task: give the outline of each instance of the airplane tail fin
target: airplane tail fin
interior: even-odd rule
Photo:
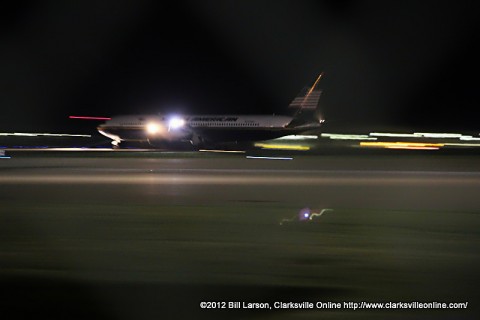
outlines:
[[[288,107],[297,109],[294,114],[292,122],[287,126],[297,126],[302,124],[313,120],[317,122],[320,121],[317,117],[316,114],[322,90],[316,87],[324,73],[322,72],[311,87],[305,87],[294,99]]]
[[[317,108],[319,100],[322,90],[316,87],[319,81],[323,75],[323,71],[317,78],[315,82],[312,87],[305,87],[295,99],[290,103],[289,108],[298,108],[300,112],[300,110],[314,110]]]

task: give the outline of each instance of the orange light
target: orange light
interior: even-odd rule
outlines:
[[[361,142],[358,144],[362,147],[381,147],[391,149],[405,149],[426,150],[437,150],[445,145],[444,144],[438,143],[426,143],[406,142]]]
[[[155,134],[159,132],[160,130],[160,126],[158,124],[154,123],[148,123],[146,127],[146,131],[150,134]]]
[[[306,151],[310,149],[310,147],[306,146],[296,145],[276,144],[275,144],[255,143],[254,146],[263,148],[264,149],[268,149],[287,150],[291,150]]]

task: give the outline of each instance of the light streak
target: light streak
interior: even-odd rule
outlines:
[[[0,159],[10,159],[11,157],[5,155],[5,150],[0,150]]]
[[[413,138],[418,137],[417,135],[408,133],[409,134],[399,133],[383,133],[373,132],[368,135],[375,137],[411,137]]]
[[[413,135],[428,138],[461,138],[462,136],[462,134],[452,133],[425,133],[417,132]]]
[[[61,137],[85,137],[90,138],[91,136],[92,135],[76,134],[64,134],[44,133],[20,133],[14,132],[16,133],[0,133],[0,136],[14,136],[31,137],[42,136]]]
[[[480,144],[478,143],[445,143],[445,146],[449,146],[462,147],[480,147]]]
[[[319,81],[320,80],[324,73],[322,72],[317,78],[313,85],[308,92],[307,95],[310,95],[312,93],[316,86]]]
[[[460,140],[465,141],[480,141],[480,138],[478,138],[470,136],[464,136],[460,137]]]
[[[235,150],[212,150],[204,149],[200,149],[199,152],[204,152],[221,153],[245,153],[245,151]]]
[[[438,147],[426,147],[408,146],[388,146],[384,148],[391,149],[400,149],[417,150],[437,150],[440,148]]]
[[[305,151],[310,150],[310,147],[306,146],[293,145],[275,144],[255,143],[254,146],[256,147],[260,147],[264,149],[271,149],[286,150],[290,150]]]
[[[91,120],[111,120],[111,118],[109,117],[101,117],[85,116],[69,116],[70,119],[74,119]]]
[[[371,137],[367,135],[347,134],[340,134],[326,133],[322,133],[321,136],[323,137],[327,137],[332,140],[377,140],[377,138],[375,137]]]
[[[446,144],[438,143],[427,143],[405,142],[360,142],[360,147],[380,147],[392,149],[405,149],[428,150],[436,150],[444,146]]]
[[[311,140],[318,139],[318,136],[316,135],[289,135],[287,136],[282,137],[272,140]]]
[[[275,157],[257,156],[246,156],[247,159],[258,159],[275,160],[293,160],[293,158],[291,157]]]

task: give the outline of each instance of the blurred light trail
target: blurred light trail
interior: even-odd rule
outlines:
[[[480,141],[480,138],[469,136],[463,136],[459,138],[461,139],[459,140],[466,141]]]
[[[101,117],[85,116],[69,116],[70,119],[75,119],[92,120],[111,120],[111,118],[109,117]]]
[[[323,133],[322,132],[321,137],[326,137],[333,140],[377,140],[377,138],[375,137],[371,137],[367,135],[351,134],[339,134],[327,133]]]
[[[85,137],[90,138],[91,136],[92,135],[76,134],[64,134],[44,133],[18,133],[14,132],[16,133],[0,133],[0,136],[14,136],[31,137],[42,136],[61,137]]]
[[[200,149],[199,152],[204,152],[221,153],[245,153],[245,151],[237,150],[218,150]]]
[[[290,135],[286,136],[274,139],[275,140],[314,140],[318,139],[318,136],[316,135]]]
[[[462,147],[480,147],[480,144],[478,143],[445,143],[445,146],[449,146]]]
[[[385,133],[373,132],[369,134],[369,135],[373,137],[411,137],[413,138],[418,137],[417,135],[409,133]]]
[[[276,144],[256,143],[253,145],[256,147],[260,147],[264,149],[286,150],[290,150],[305,151],[310,150],[310,147],[306,146],[294,145]]]
[[[5,155],[5,150],[0,150],[0,159],[10,159],[11,157]]]
[[[417,133],[417,132],[413,135],[428,138],[460,138],[464,135],[456,133]]]
[[[368,136],[377,137],[390,137],[413,138],[428,138],[451,139],[456,139],[471,138],[471,136],[468,136],[457,133],[428,133],[424,132],[406,133],[387,133],[373,132],[368,134],[370,135]]]
[[[257,156],[246,156],[247,159],[258,159],[275,160],[293,160],[293,158],[291,157],[275,157]]]
[[[406,142],[360,142],[360,147],[380,147],[392,149],[406,149],[427,150],[437,150],[445,145],[441,143],[426,143]]]
[[[417,150],[437,150],[440,148],[438,147],[429,147],[411,146],[388,146],[384,148],[393,149],[400,149]]]

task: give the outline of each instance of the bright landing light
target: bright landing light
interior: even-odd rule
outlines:
[[[159,132],[160,130],[160,126],[158,124],[154,123],[148,123],[146,127],[147,132],[150,134],[155,134]]]
[[[185,120],[181,118],[177,117],[174,117],[169,120],[169,130],[174,130],[183,127],[185,124]]]

